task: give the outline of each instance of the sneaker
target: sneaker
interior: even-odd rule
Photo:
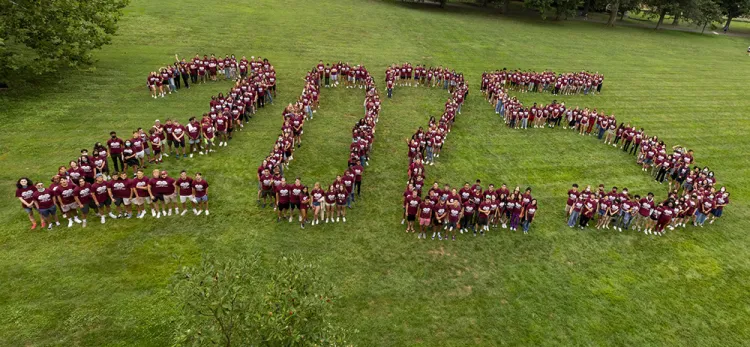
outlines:
[[[55,224],[55,226],[60,226],[61,225],[59,221],[56,221]]]
[[[508,228],[507,227],[507,226],[504,222],[502,225],[503,230],[504,229]]]
[[[105,221],[105,216],[101,216],[100,219],[101,217],[101,224],[105,224],[106,220]]]
[[[300,224],[301,228],[301,229],[305,229],[305,225],[302,223]]]
[[[125,216],[126,219],[128,219],[132,218],[132,213],[127,213]]]
[[[172,214],[172,209],[168,209],[167,212],[167,216],[171,216]]]
[[[73,220],[74,220],[75,223],[80,224],[83,222],[77,217],[79,216],[75,216]]]
[[[192,158],[193,158],[193,153],[191,153],[189,157]]]
[[[196,215],[199,215],[203,213],[203,210],[199,210],[201,211],[198,211]]]
[[[336,217],[336,222],[339,222],[340,220],[340,218],[338,217]]]
[[[83,219],[85,220],[82,220],[82,227],[85,228],[87,224],[87,220]]]
[[[115,219],[121,216],[121,215],[118,216],[114,215],[111,211],[109,214],[110,217]]]
[[[404,225],[405,223],[405,219],[402,219],[401,224]]]
[[[29,229],[33,230],[36,229],[37,225],[37,223],[35,222],[33,222],[31,228]],[[43,224],[42,229],[44,226]]]
[[[452,241],[456,241],[456,239],[455,235],[453,236],[452,237]]]
[[[194,208],[193,211],[195,215],[198,215],[198,210]]]
[[[209,210],[206,209],[205,211],[205,215],[208,216],[209,214]]]
[[[184,216],[187,212],[188,210],[187,209],[183,210],[180,214],[180,216]]]
[[[68,228],[71,228],[73,225],[73,221],[72,219],[68,219],[69,223],[68,224]]]
[[[53,225],[51,222],[47,227],[48,230],[52,230],[53,226]]]
[[[136,218],[141,219],[144,217],[146,212],[144,211],[143,211],[139,213]]]
[[[345,223],[346,222],[346,218],[344,217],[342,217],[342,221]]]

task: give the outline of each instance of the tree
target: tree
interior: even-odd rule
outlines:
[[[662,25],[667,13],[679,7],[679,0],[646,0],[644,3],[651,8],[655,10],[654,15],[658,17],[658,20],[655,29],[659,30],[657,29]]]
[[[750,0],[721,0],[720,5],[723,15],[727,17],[727,20],[724,26],[727,31],[730,25],[733,18],[736,18],[744,15],[750,13]]]
[[[258,255],[252,257],[221,261],[206,255],[198,267],[183,267],[174,275],[171,287],[180,304],[180,313],[176,320],[175,345],[203,346],[208,345],[229,347],[234,346],[265,345],[328,345],[332,346],[346,344],[343,330],[333,327],[327,321],[335,297],[331,286],[326,284],[319,274],[317,266],[307,263],[300,256],[282,257],[271,270],[261,264]]]
[[[525,7],[536,10],[540,13],[542,19],[546,19],[549,13],[552,13],[553,7],[555,10],[555,20],[563,19],[567,19],[568,16],[575,14],[577,7],[581,5],[583,0],[527,0],[523,2]]]
[[[128,0],[47,0],[43,1],[25,0],[2,0],[0,4],[0,72],[4,75],[23,71],[39,74],[52,71],[64,66],[76,67],[92,63],[91,51],[109,43],[117,28],[117,23],[122,14],[121,10],[127,5]]]
[[[697,25],[702,26],[702,30],[701,33],[704,33],[707,26],[713,23],[721,20],[723,16],[720,4],[713,0],[696,0],[694,7],[685,12],[685,16],[690,20]]]

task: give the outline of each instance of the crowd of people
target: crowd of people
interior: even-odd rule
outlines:
[[[703,227],[706,221],[711,224],[722,216],[724,207],[729,203],[730,193],[723,187],[716,189],[715,182],[707,177],[708,168],[696,168],[694,172],[698,178],[693,185],[678,188],[669,192],[667,198],[660,202],[655,200],[654,194],[650,192],[643,196],[637,194],[631,195],[627,188],[620,190],[616,187],[606,192],[604,185],[599,185],[597,190],[592,190],[591,186],[587,186],[581,191],[576,183],[569,191],[565,209],[568,227],[583,229],[591,225],[598,229],[611,229],[620,231],[632,229],[638,231],[642,231],[646,234],[663,235],[667,229],[672,230],[689,225]]]
[[[163,97],[168,94],[176,93],[181,87],[190,88],[190,84],[202,84],[208,81],[245,79],[249,75],[258,75],[263,73],[270,85],[275,87],[275,72],[267,61],[259,57],[253,57],[249,60],[244,56],[238,60],[234,54],[227,54],[224,58],[215,56],[214,54],[201,56],[197,54],[191,59],[181,59],[175,54],[175,61],[149,73],[146,85],[152,98]]]
[[[453,188],[446,183],[441,189],[439,182],[434,183],[423,197],[423,191],[425,183],[425,165],[432,165],[440,153],[457,115],[461,115],[461,107],[468,94],[468,87],[462,74],[447,68],[426,68],[422,65],[413,66],[409,63],[391,65],[386,69],[385,78],[389,99],[393,94],[393,86],[412,86],[441,87],[451,94],[445,105],[444,112],[438,121],[434,116],[430,118],[427,130],[420,126],[407,142],[409,165],[407,172],[408,179],[403,201],[403,215],[402,224],[407,224],[406,233],[416,233],[415,223],[419,226],[418,238],[426,239],[429,232],[432,231],[431,239],[448,240],[456,240],[457,232],[461,234],[472,232],[474,236],[483,235],[491,228],[500,225],[513,231],[520,227],[527,234],[538,208],[537,201],[532,197],[530,187],[523,194],[517,186],[512,193],[504,183],[497,191],[492,183],[485,191],[478,179],[473,186],[466,182],[462,188]]]
[[[459,189],[446,184],[441,188],[438,182],[434,182],[422,199],[423,176],[421,181],[408,184],[403,200],[404,212],[404,218],[401,224],[407,223],[406,233],[415,232],[415,224],[419,224],[419,231],[418,238],[426,239],[428,232],[432,231],[431,239],[447,240],[451,239],[455,241],[457,231],[461,234],[472,232],[475,237],[478,233],[483,236],[492,228],[496,228],[500,225],[515,232],[520,226],[526,235],[538,209],[537,200],[532,197],[530,188],[526,188],[523,194],[518,186],[511,192],[505,183],[498,189],[491,183],[485,191],[482,187],[480,180],[476,180],[475,184],[471,185],[467,182]],[[441,232],[446,232],[444,237]]]
[[[209,215],[208,202],[208,191],[209,185],[199,172],[192,177],[187,176],[186,171],[182,171],[177,179],[170,177],[167,172],[154,169],[151,176],[146,176],[142,169],[138,169],[133,177],[124,172],[119,172],[110,177],[100,172],[90,175],[81,168],[90,165],[85,162],[86,155],[82,155],[67,168],[63,166],[47,185],[43,182],[34,182],[26,177],[20,178],[16,185],[16,197],[20,200],[22,209],[28,214],[32,231],[38,224],[33,211],[37,211],[41,228],[51,229],[55,226],[61,226],[60,215],[68,221],[68,229],[79,223],[86,228],[89,216],[98,217],[103,225],[107,218],[144,218],[149,210],[154,218],[173,216],[183,216],[192,208],[194,215]],[[189,200],[190,206],[186,205]]]
[[[346,222],[346,212],[361,195],[362,176],[364,172],[364,167],[369,165],[370,155],[381,105],[378,93],[374,81],[364,66],[340,62],[331,64],[321,62],[305,75],[305,87],[295,103],[291,103],[283,110],[281,131],[268,155],[257,169],[258,186],[257,203],[263,208],[270,203],[277,213],[277,222],[284,220],[293,221],[296,212],[300,227],[304,229],[306,224],[316,225],[322,222]],[[302,184],[301,180],[298,176],[291,185],[284,175],[294,157],[294,151],[302,145],[303,127],[306,122],[313,120],[318,108],[321,87],[337,87],[339,83],[339,75],[346,88],[357,88],[365,90],[364,115],[353,127],[347,169],[328,186],[316,182],[312,189]]]
[[[515,129],[540,128],[552,128],[559,127],[570,130],[582,136],[594,136],[608,146],[612,146],[634,156],[636,164],[642,171],[649,172],[655,180],[661,184],[668,183],[670,191],[683,186],[692,186],[702,170],[695,167],[694,151],[678,145],[669,148],[658,136],[647,134],[644,129],[626,122],[618,122],[614,114],[607,114],[595,108],[568,107],[563,103],[553,102],[547,105],[534,103],[531,107],[526,107],[515,97],[511,97],[505,90],[502,72],[483,76],[488,78],[487,87],[483,92],[489,102],[495,106],[495,112],[500,115],[508,126]],[[714,171],[707,171],[706,177],[714,180]]]
[[[485,71],[482,75],[482,81],[481,90],[484,92],[499,88],[516,91],[523,93],[530,92],[537,92],[541,93],[548,92],[554,95],[593,94],[600,94],[603,86],[603,82],[604,76],[598,73],[592,73],[584,71],[573,73],[568,73],[560,74],[550,71],[539,72],[514,70],[512,71],[505,69],[497,71],[489,72]]]
[[[391,99],[393,92],[393,87],[397,85],[402,86],[416,87],[420,86],[431,87],[431,88],[438,87],[448,90],[451,94],[460,84],[464,82],[463,74],[458,73],[454,70],[438,66],[437,68],[430,66],[429,68],[424,65],[418,65],[414,68],[409,62],[401,64],[393,64],[386,69],[385,76],[385,80],[387,91],[387,97]]]
[[[153,217],[167,216],[177,212],[179,206],[172,199],[178,195],[183,210],[179,215],[185,215],[187,201],[191,201],[195,214],[208,213],[207,182],[197,173],[194,178],[185,176],[189,183],[182,182],[178,190],[172,191],[172,182],[165,186],[163,181],[157,180],[154,194],[149,193],[151,179],[160,178],[161,173],[150,178],[143,175],[148,166],[162,163],[164,158],[172,156],[176,159],[191,157],[195,154],[208,155],[216,151],[218,147],[226,147],[236,131],[240,131],[255,113],[273,100],[276,84],[274,67],[266,59],[253,57],[248,61],[243,57],[232,71],[232,65],[224,65],[224,75],[235,81],[225,96],[222,92],[210,99],[207,112],[200,117],[191,117],[183,124],[176,119],[156,120],[148,130],[139,127],[132,132],[132,136],[119,137],[116,131],[110,132],[110,138],[105,142],[96,142],[91,150],[82,149],[78,158],[60,166],[47,185],[43,182],[34,183],[27,177],[18,180],[16,194],[34,229],[39,224],[33,211],[37,211],[41,225],[50,228],[59,224],[58,210],[69,222],[69,226],[79,223],[85,225],[89,210],[93,207],[103,223],[107,215],[111,218],[131,218],[133,210],[130,205],[135,206],[136,217],[143,218],[150,207]],[[190,72],[193,64],[204,66],[208,60],[196,56],[192,61],[179,60],[178,66],[186,66]],[[114,202],[115,212],[110,211],[109,207]]]

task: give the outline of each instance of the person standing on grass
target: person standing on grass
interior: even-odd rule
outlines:
[[[328,190],[324,194],[324,204],[323,208],[326,215],[325,222],[328,223],[329,221],[334,222],[335,213],[336,209],[336,198],[337,194],[334,185],[329,185]]]
[[[65,179],[61,179],[57,194],[58,202],[61,207],[63,218],[68,219],[68,228],[72,227],[74,222],[79,224],[83,222],[78,217],[77,212],[79,205],[76,201],[76,186],[69,183],[69,180]]]
[[[91,184],[87,182],[82,176],[78,181],[78,185],[76,188],[76,193],[74,197],[75,200],[78,205],[81,212],[82,226],[84,229],[87,225],[87,216],[89,211],[92,204]]]
[[[491,217],[491,206],[492,202],[491,200],[491,196],[485,196],[484,201],[479,205],[478,212],[479,212],[478,217],[478,223],[480,227],[480,233],[483,237],[485,235],[485,231],[489,232],[489,224]],[[476,230],[473,234],[476,235]]]
[[[313,212],[312,225],[316,225],[320,223],[325,217],[325,192],[321,188],[320,182],[315,182],[313,189],[310,193],[311,197],[311,201]]]
[[[302,216],[300,208],[301,206],[301,202],[300,198],[304,187],[301,183],[301,180],[298,176],[295,180],[294,184],[289,186],[290,190],[290,211],[289,220],[291,223],[295,209],[299,211],[299,221],[302,222]]]
[[[117,214],[117,218],[121,218],[124,217],[128,219],[132,217],[131,202],[134,196],[130,180],[126,171],[114,174],[115,179],[108,183],[108,193],[111,199],[114,203]]]
[[[300,226],[303,230],[308,220],[307,217],[307,213],[310,206],[311,198],[307,187],[305,185],[299,195]]]
[[[405,199],[404,204],[404,208],[406,212],[406,218],[407,222],[406,233],[415,232],[414,225],[415,220],[420,208],[421,201],[417,194],[417,190],[412,190],[410,195]]]
[[[571,189],[569,190],[568,191],[568,198],[567,198],[565,210],[566,214],[566,219],[569,220],[575,203],[577,201],[580,194],[578,191],[579,186],[577,184],[573,184]]]
[[[420,232],[418,238],[426,239],[426,233],[429,228],[430,227],[433,215],[434,201],[430,199],[427,195],[421,202],[419,206],[419,218]]]
[[[124,141],[116,136],[116,132],[112,131],[110,133],[110,138],[107,142],[107,148],[108,156],[112,159],[115,172],[125,171],[124,160],[123,155],[122,155],[124,147]]]
[[[280,182],[275,188],[277,208],[277,222],[287,218],[287,212],[290,207],[290,200],[291,190],[284,177],[281,177]],[[291,222],[291,212],[288,220]]]
[[[148,184],[149,178],[145,176],[143,170],[138,169],[136,173],[136,177],[130,180],[130,184],[132,189],[134,193],[133,196],[134,196],[133,203],[136,207],[137,212],[136,217],[140,219],[144,217],[146,213],[147,208],[151,206],[151,200],[149,196],[148,188]],[[156,216],[155,210],[152,209],[152,216]]]
[[[55,194],[51,189],[45,188],[43,183],[37,182],[33,195],[33,202],[34,206],[39,212],[41,220],[41,227],[44,228],[46,224],[48,230],[52,229],[54,225],[60,225],[57,213],[57,209],[55,201]]]
[[[267,167],[263,167],[262,172],[258,175],[259,185],[259,196],[258,203],[262,198],[262,203],[261,207],[264,208],[268,202],[268,198],[269,199],[273,200],[275,196],[274,187],[274,180],[272,175]]]
[[[197,202],[194,195],[193,184],[193,179],[187,175],[186,171],[184,170],[180,172],[180,177],[176,180],[175,185],[178,191],[180,201],[182,209],[180,216],[184,216],[188,210],[186,206],[186,201],[190,201],[192,205],[194,214],[198,214],[196,207]]]
[[[17,182],[15,195],[19,200],[21,202],[21,206],[27,215],[31,223],[31,230],[36,229],[37,225],[34,215],[34,209],[38,209],[34,204],[34,186],[32,181],[26,177],[21,177]],[[42,228],[45,226],[43,218],[42,220]]]
[[[711,210],[711,214],[709,224],[713,224],[716,220],[722,216],[723,212],[723,208],[729,203],[729,199],[730,193],[726,192],[725,187],[722,187],[718,193],[717,191],[714,201],[714,206]]]
[[[522,226],[524,234],[528,234],[529,229],[530,225],[534,218],[537,210],[537,200],[533,198],[525,208],[524,207],[524,212]]]
[[[440,227],[448,224],[448,218],[447,220],[448,212],[448,207],[445,200],[436,196],[434,197],[439,199],[435,207],[434,211],[434,215],[435,219],[433,222],[433,232],[432,239],[435,240],[435,232],[437,232],[438,240],[443,240],[443,238],[440,231]]]
[[[338,222],[340,217],[343,222],[346,222],[346,207],[348,200],[349,194],[344,184],[340,184],[336,189],[336,204],[337,212],[336,222]]]
[[[583,208],[581,212],[579,226],[582,230],[583,229],[588,226],[588,222],[593,218],[597,204],[595,200],[589,195],[588,199],[583,202]]]
[[[109,194],[109,187],[102,174],[96,174],[95,181],[91,186],[91,194],[95,208],[97,209],[97,213],[101,220],[102,225],[106,222],[106,217],[108,213],[111,218],[117,218],[111,211],[111,205],[112,201]]]
[[[197,203],[197,207],[198,211],[195,215],[199,215],[204,212],[207,217],[209,215],[208,202],[208,191],[209,185],[207,181],[203,178],[201,173],[197,172],[194,177],[193,184],[193,194]]]

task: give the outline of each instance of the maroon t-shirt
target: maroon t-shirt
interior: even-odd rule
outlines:
[[[58,194],[62,200],[62,204],[67,205],[75,202],[76,191],[77,187],[69,184],[67,187],[62,187],[61,185],[58,189]]]
[[[91,193],[92,193],[91,188],[91,184],[87,183],[86,182],[83,186],[79,186],[76,192],[80,202],[83,205],[88,205],[91,201],[92,200]]]
[[[420,197],[410,196],[406,198],[406,202],[405,202],[408,216],[409,215],[416,215],[418,211],[421,201]]]
[[[109,149],[111,154],[118,154],[122,153],[122,149],[124,148],[124,141],[119,138],[113,138],[115,139],[110,138],[107,142],[107,145]]]
[[[145,177],[141,177],[143,178],[134,178],[130,180],[130,186],[135,189],[137,198],[138,197],[148,197],[149,195],[148,190],[146,189],[139,189],[142,188],[147,188],[147,187],[149,183],[149,178]]]
[[[452,206],[450,206],[449,209],[449,215],[448,217],[450,222],[456,222],[459,220],[461,209],[460,207]]]
[[[278,203],[281,204],[285,204],[290,202],[291,196],[290,198],[291,192],[290,185],[286,184],[281,184],[276,188],[276,192],[278,195]]]
[[[203,179],[199,180],[195,179],[192,183],[193,183],[193,187],[195,190],[195,196],[196,198],[200,198],[206,195],[206,191],[209,186],[209,184],[204,180]]]
[[[109,182],[109,187],[112,191],[112,195],[116,198],[131,198],[131,188],[130,179],[125,179],[123,180],[114,180]]]
[[[172,177],[162,178],[152,178],[148,181],[151,188],[152,193],[156,194],[165,195],[170,195],[174,193],[174,185],[175,181]]]
[[[107,182],[104,182],[100,183],[95,183],[91,186],[91,190],[95,197],[98,202],[101,203],[109,199],[108,188]]]
[[[179,178],[176,182],[179,188],[179,195],[182,196],[188,196],[192,195],[193,182],[192,178],[188,177],[186,178]]]
[[[293,184],[289,186],[289,187],[291,191],[290,198],[290,202],[293,203],[300,203],[300,195],[304,186],[300,184]]]
[[[261,186],[263,190],[269,190],[273,188],[273,184],[274,182],[273,178],[270,174],[268,175],[261,175],[260,178]]]
[[[34,191],[36,191],[35,187],[29,186],[25,187],[27,188],[17,188],[15,196],[18,198],[22,198],[25,202],[30,204],[34,201],[33,197]],[[26,206],[22,204],[22,207],[26,207]]]
[[[50,208],[55,205],[53,198],[54,198],[54,194],[52,190],[46,188],[41,192],[37,191],[33,192],[33,199],[37,202],[39,210]]]

